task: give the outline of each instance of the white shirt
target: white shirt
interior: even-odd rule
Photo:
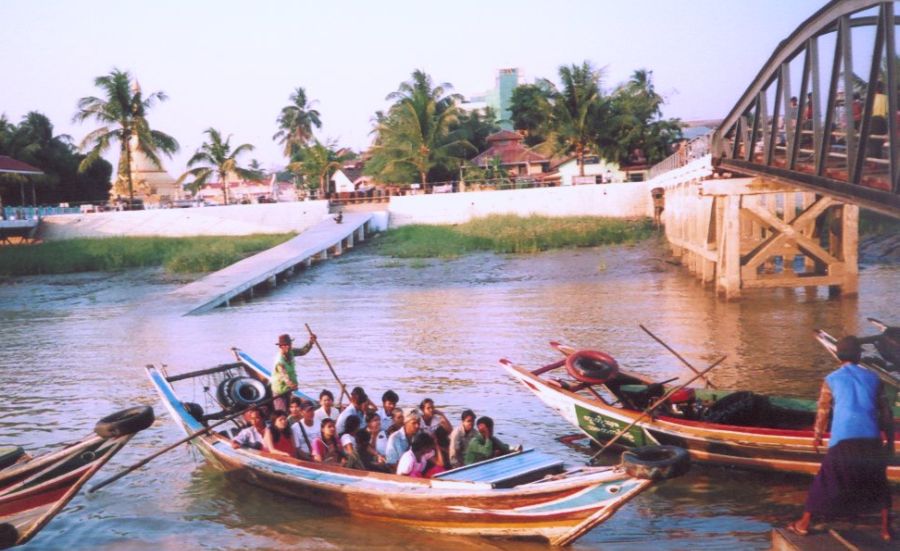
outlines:
[[[314,419],[314,423],[317,429],[320,431],[321,423],[324,419],[329,418],[336,420],[340,413],[336,407],[332,407],[330,414],[326,413],[323,407],[321,407],[315,410]]]
[[[423,455],[422,460],[417,460],[413,451],[410,449],[403,454],[398,462],[396,474],[401,475],[421,477],[425,470],[427,461],[434,456],[434,450],[430,451]]]
[[[251,425],[241,430],[233,440],[240,445],[244,447],[256,447],[257,449],[261,449],[263,442],[263,434],[258,431],[255,427]]]
[[[356,444],[356,440],[354,436],[349,434],[345,434],[340,437],[340,445],[342,449],[348,444],[352,445],[355,450]]]
[[[365,415],[354,406],[351,404],[341,413],[336,422],[336,429],[338,434],[342,434],[345,429],[345,425],[347,420],[350,416],[355,415],[360,419],[360,427],[365,427]]]
[[[296,449],[302,452],[311,454],[311,450],[303,436],[303,432],[301,430],[301,425],[305,431],[310,444],[321,435],[320,426],[315,423],[313,427],[308,426],[302,421],[291,425],[293,443]]]
[[[388,437],[385,431],[381,430],[378,433],[375,446],[377,453],[383,456],[386,454],[387,447]]]
[[[381,418],[382,427],[385,428],[389,427],[393,424],[393,420],[392,416],[386,413],[383,406],[379,411]]]

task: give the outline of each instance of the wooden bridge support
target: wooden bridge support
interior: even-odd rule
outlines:
[[[827,286],[832,294],[855,295],[858,288],[857,248],[858,244],[858,207],[831,198],[797,190],[760,178],[735,178],[686,182],[666,188],[664,218],[667,236],[674,254],[693,273],[705,283],[714,283],[717,292],[729,299],[739,298],[744,289],[761,288]]]

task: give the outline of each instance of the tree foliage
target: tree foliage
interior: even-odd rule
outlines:
[[[427,183],[435,172],[443,171],[455,172],[467,153],[475,150],[460,126],[459,96],[450,92],[452,88],[449,84],[434,85],[430,76],[419,69],[411,74],[411,79],[401,84],[396,91],[388,95],[387,99],[394,102],[386,113],[376,113],[375,142],[371,151],[372,159],[366,166],[366,172],[382,181],[394,181],[409,182],[414,178],[423,183]]]
[[[666,157],[673,143],[681,138],[681,123],[676,119],[662,119],[663,98],[655,91],[652,81],[652,72],[645,69],[635,71],[629,81],[605,95],[602,88],[602,71],[594,69],[588,61],[578,65],[563,66],[559,68],[560,88],[547,80],[539,80],[536,84],[519,86],[513,92],[511,109],[513,122],[516,129],[524,132],[527,144],[548,155],[573,155],[579,159],[579,166],[583,174],[583,157],[589,153],[597,153],[624,166],[633,161],[637,150],[651,164],[659,161]]]
[[[304,87],[297,87],[289,98],[291,103],[283,108],[277,120],[279,130],[272,138],[284,146],[284,153],[286,157],[291,158],[295,151],[309,143],[313,136],[313,127],[321,129],[320,113],[311,107],[314,102],[308,100]]]
[[[209,128],[204,132],[209,137],[209,141],[205,141],[188,161],[187,166],[191,167],[177,179],[177,183],[182,184],[190,175],[195,179],[186,186],[195,193],[214,175],[222,185],[224,205],[229,204],[227,179],[231,175],[236,175],[243,179],[252,180],[260,177],[260,173],[248,168],[241,167],[238,163],[237,157],[243,153],[251,151],[255,148],[249,144],[241,144],[233,149],[230,143],[231,135],[224,139],[219,131],[213,128]]]
[[[36,195],[41,203],[77,202],[107,200],[112,166],[101,158],[86,171],[80,172],[78,168],[84,158],[76,149],[68,135],[54,135],[52,123],[46,116],[33,110],[25,115],[19,125],[11,123],[5,116],[0,116],[0,155],[7,155],[41,169],[44,175],[27,176],[12,174],[0,174],[0,194],[6,203],[17,205],[21,202],[20,183],[33,182],[36,186]]]
[[[96,78],[95,84],[102,92],[102,97],[90,96],[81,98],[78,102],[78,111],[73,118],[77,122],[92,120],[102,125],[87,134],[80,144],[81,149],[89,151],[79,167],[84,172],[114,143],[118,143],[120,151],[117,180],[114,185],[117,191],[127,192],[130,202],[134,197],[134,183],[132,179],[132,157],[129,143],[137,151],[141,152],[156,168],[161,168],[160,153],[170,156],[179,150],[178,141],[163,132],[151,129],[147,119],[147,112],[159,101],[165,101],[167,97],[164,92],[153,92],[145,96],[137,83],[128,72],[114,68],[110,73]]]
[[[302,177],[306,188],[312,190],[327,190],[327,185],[334,172],[340,168],[344,162],[353,158],[352,152],[337,149],[334,140],[323,143],[316,138],[312,142],[296,150],[293,157],[293,161],[288,165],[288,169]]]

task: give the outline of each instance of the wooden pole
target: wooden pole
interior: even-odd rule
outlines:
[[[596,453],[590,458],[589,463],[624,435],[628,431],[657,407],[668,399],[671,395],[687,386],[705,374],[725,360],[727,356],[723,356],[716,361],[704,370],[693,377],[686,382],[679,386],[671,389],[660,398],[643,411],[641,415],[636,418],[627,426],[621,430]]]
[[[345,394],[350,401],[350,395],[345,386],[341,381],[317,339],[315,343],[325,362],[342,390],[339,398],[338,407],[340,409],[343,397]],[[314,334],[308,324],[305,324],[305,326],[311,336]]]
[[[677,352],[654,334],[642,324],[638,324],[640,328],[669,351],[692,371],[696,374],[699,373],[697,369]],[[707,377],[702,377],[708,388],[717,389]]]
[[[87,493],[92,493],[107,485],[112,483],[139,468],[145,465],[154,459],[179,446],[199,436],[209,433],[209,431],[242,415],[248,411],[273,402],[279,396],[274,396],[270,398],[243,410],[238,413],[229,416],[209,426],[190,434],[171,445],[161,450],[150,455],[129,467],[91,487]]]

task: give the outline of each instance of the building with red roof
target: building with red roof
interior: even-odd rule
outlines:
[[[522,144],[523,137],[515,132],[505,130],[491,135],[486,139],[490,147],[470,161],[477,166],[486,167],[491,165],[495,158],[499,160],[502,167],[510,172],[511,176],[525,176],[541,174],[549,168],[551,159],[536,152]]]

